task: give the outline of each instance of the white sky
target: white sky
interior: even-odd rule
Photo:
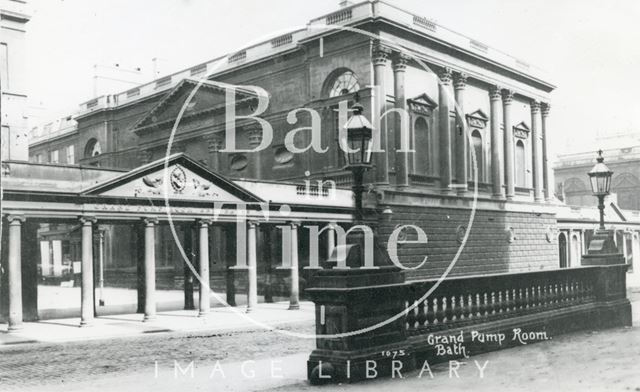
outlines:
[[[27,41],[28,51],[29,96],[34,106],[42,105],[45,109],[39,111],[43,120],[75,111],[79,103],[91,98],[93,64],[118,64],[141,67],[151,75],[152,57],[166,59],[165,73],[176,71],[216,57],[276,31],[306,24],[310,19],[337,9],[338,0],[232,0],[30,0],[33,16],[28,25]],[[558,88],[552,95],[550,148],[554,153],[597,148],[596,134],[640,131],[640,103],[638,70],[640,66],[640,27],[640,2],[635,0],[602,1],[598,0],[389,0],[400,7],[435,20],[444,25],[546,70]]]

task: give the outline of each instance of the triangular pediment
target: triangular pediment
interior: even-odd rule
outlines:
[[[424,93],[412,98],[407,100],[408,105],[410,110],[421,113],[430,113],[438,106],[436,102],[430,97],[425,93]]]
[[[489,119],[487,115],[480,109],[477,110],[467,115],[466,116],[469,127],[480,128],[485,128],[487,123]]]
[[[520,122],[520,123],[514,126],[513,128],[514,136],[518,137],[519,138],[524,139],[528,138],[529,132],[530,134],[530,129],[528,125],[524,122]]]
[[[132,126],[133,131],[143,131],[151,128],[167,126],[171,126],[184,106],[186,106],[182,117],[185,121],[192,117],[209,113],[224,109],[227,89],[232,86],[223,83],[208,81],[202,81],[194,95],[190,98],[193,91],[198,85],[199,81],[186,78],[181,81],[172,89],[143,117]],[[252,92],[248,90],[234,86],[236,90],[236,104],[256,99],[256,95]]]
[[[263,201],[250,192],[221,176],[210,171],[181,152],[150,163],[84,190],[81,194],[89,196],[98,196],[102,198],[155,199],[163,199],[187,201],[220,202],[259,202]]]

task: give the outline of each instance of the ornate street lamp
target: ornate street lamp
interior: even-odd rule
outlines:
[[[344,152],[347,164],[346,168],[353,173],[353,184],[352,188],[355,197],[356,211],[356,222],[360,224],[363,218],[362,195],[364,191],[363,180],[364,172],[371,167],[371,149],[373,128],[371,124],[363,114],[363,107],[360,103],[356,102],[352,109],[353,113],[344,126],[346,130],[346,145],[350,148]]]
[[[600,215],[600,223],[599,230],[605,230],[604,221],[604,199],[610,192],[611,179],[613,172],[604,163],[604,159],[602,156],[603,151],[599,149],[598,154],[597,163],[588,174],[593,194],[598,198],[598,207]]]

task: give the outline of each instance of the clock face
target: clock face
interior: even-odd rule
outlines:
[[[181,192],[185,189],[186,185],[186,175],[184,171],[181,167],[177,166],[170,174],[170,182],[173,189],[177,192]]]

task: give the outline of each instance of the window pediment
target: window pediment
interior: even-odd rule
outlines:
[[[418,113],[429,115],[433,112],[433,108],[434,109],[438,106],[436,102],[425,93],[407,100],[408,108],[412,111]]]
[[[513,129],[514,136],[521,139],[527,139],[529,135],[530,131],[530,129],[526,123],[524,122],[520,122],[520,123],[514,126]]]
[[[466,115],[467,123],[469,127],[484,129],[486,126],[489,119],[488,117],[482,110],[478,109],[472,113]]]

